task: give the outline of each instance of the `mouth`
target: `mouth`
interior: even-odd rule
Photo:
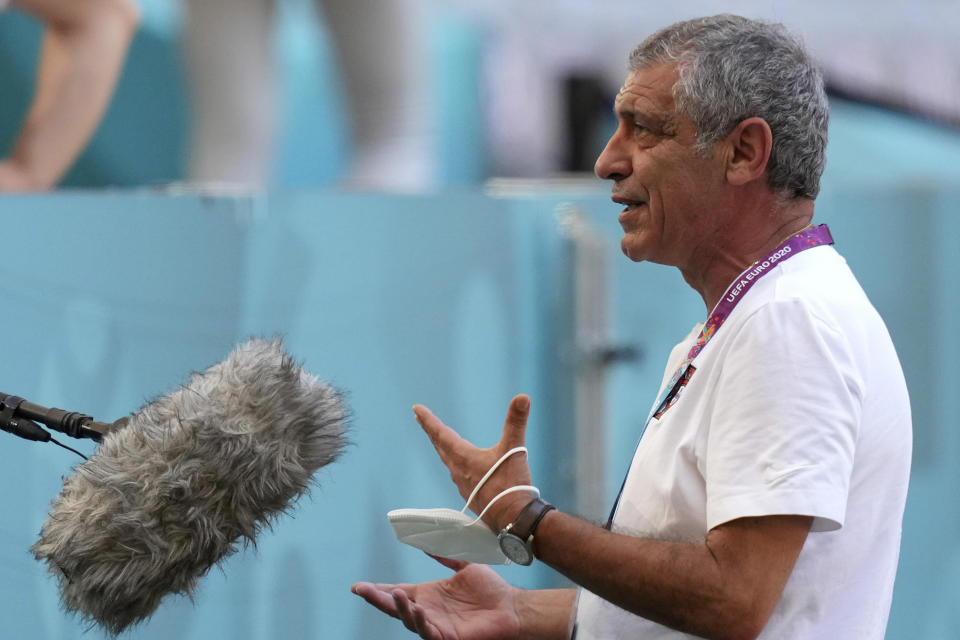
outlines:
[[[646,205],[646,201],[629,199],[617,196],[610,198],[615,202],[624,206],[619,217],[621,221],[632,212]]]
[[[610,199],[614,202],[625,206],[625,210],[631,210],[637,208],[646,204],[646,201],[640,200],[635,200],[622,197],[618,196],[614,196]]]

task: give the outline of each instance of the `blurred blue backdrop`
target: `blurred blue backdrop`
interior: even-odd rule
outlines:
[[[571,393],[577,373],[571,324],[575,313],[574,251],[558,210],[578,209],[603,238],[613,343],[636,346],[644,357],[611,369],[607,384],[605,496],[613,500],[670,349],[703,315],[702,304],[673,269],[630,263],[620,255],[616,212],[599,181],[526,186],[523,195],[495,196],[481,186],[490,171],[478,114],[478,32],[449,16],[439,16],[431,32],[439,138],[436,146],[446,190],[419,197],[347,194],[325,186],[339,179],[351,146],[337,84],[311,80],[335,72],[322,32],[298,30],[296,14],[284,14],[289,37],[281,41],[287,126],[276,164],[277,188],[265,194],[221,198],[167,188],[184,177],[188,99],[177,46],[175,5],[151,2],[106,121],[57,194],[0,198],[6,258],[0,266],[3,350],[0,391],[111,420],[174,388],[190,372],[221,360],[235,343],[250,335],[284,335],[288,349],[311,370],[346,390],[355,415],[354,443],[342,460],[319,473],[319,487],[253,549],[239,554],[206,577],[195,601],[170,598],[151,621],[126,635],[134,639],[401,638],[407,632],[348,593],[354,580],[411,581],[443,577],[447,570],[394,540],[384,514],[395,507],[461,506],[449,477],[409,413],[412,403],[423,402],[477,443],[493,442],[513,393],[533,395],[530,445],[534,476],[547,497],[562,507],[573,500],[572,471],[577,451]],[[960,462],[958,376],[960,309],[952,264],[958,257],[954,210],[960,195],[960,133],[860,103],[833,101],[829,159],[816,219],[830,223],[838,245],[890,327],[908,378],[915,420],[914,469],[904,528],[904,544],[889,631],[890,640],[953,640],[960,625]],[[54,583],[28,553],[61,481],[78,459],[68,452],[4,436],[0,441],[0,479],[7,490],[0,500],[0,614],[4,638],[55,640],[102,637],[60,611]],[[7,148],[27,103],[39,31],[28,19],[9,11],[0,22],[0,148]],[[550,570],[506,568],[503,574],[522,587],[563,584]],[[88,186],[124,189],[72,191]]]
[[[127,634],[132,638],[402,638],[404,631],[348,593],[353,580],[408,581],[442,577],[447,570],[394,540],[384,514],[394,507],[459,506],[460,498],[410,413],[411,404],[422,401],[479,445],[495,441],[509,397],[522,390],[535,400],[529,440],[536,484],[558,505],[572,504],[570,477],[576,454],[570,392],[576,370],[570,326],[573,313],[571,245],[556,215],[559,207],[580,209],[603,234],[611,284],[611,329],[616,343],[637,345],[646,357],[611,370],[608,389],[606,504],[613,498],[670,347],[703,315],[702,303],[670,268],[633,264],[619,256],[614,206],[601,195],[544,189],[536,195],[502,198],[467,192],[435,197],[364,196],[315,191],[232,198],[131,193],[68,193],[2,199],[7,246],[0,272],[4,365],[0,370],[0,390],[111,420],[174,388],[191,372],[221,360],[235,343],[250,335],[284,335],[288,349],[309,369],[345,390],[355,413],[354,445],[339,462],[319,472],[319,487],[253,549],[240,554],[206,577],[195,603],[170,598],[151,621]],[[915,419],[914,469],[889,638],[939,638],[954,638],[960,577],[957,404],[957,304],[947,266],[956,256],[952,206],[960,189],[879,185],[871,188],[832,186],[821,196],[817,219],[830,222],[839,246],[888,323],[909,381]],[[67,451],[3,436],[0,458],[4,516],[0,528],[0,603],[5,637],[43,640],[82,637],[82,625],[58,611],[56,585],[28,553],[61,481],[78,459]],[[527,587],[561,584],[557,576],[540,567],[503,570],[509,579]]]

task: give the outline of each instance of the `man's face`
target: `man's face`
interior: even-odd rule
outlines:
[[[618,217],[625,234],[620,242],[623,252],[634,261],[646,260],[682,268],[690,263],[699,247],[710,240],[710,236],[721,222],[714,213],[721,203],[717,201],[723,185],[722,154],[715,153],[713,158],[705,158],[695,153],[696,131],[691,119],[677,113],[672,95],[672,88],[678,76],[673,64],[659,64],[636,70],[628,76],[615,101],[618,127],[596,162],[595,171],[600,178],[613,180],[612,199],[626,207]]]

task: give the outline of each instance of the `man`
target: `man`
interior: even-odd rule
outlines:
[[[73,164],[97,128],[107,107],[139,20],[139,8],[130,0],[12,0],[11,5],[32,15],[44,23],[44,37],[37,72],[34,95],[25,119],[8,157],[0,159],[0,192],[42,191],[53,188]],[[0,0],[1,12],[9,0]]]
[[[623,251],[630,259],[674,265],[703,299],[709,315],[671,354],[661,390],[607,527],[598,527],[514,493],[496,502],[483,519],[494,530],[535,531],[531,548],[536,557],[570,578],[582,590],[521,591],[508,586],[486,567],[444,560],[457,574],[446,580],[418,585],[355,585],[354,591],[426,639],[537,638],[652,638],[880,639],[884,636],[898,557],[911,447],[909,403],[900,366],[885,327],[838,253],[825,226],[811,226],[826,142],[827,105],[820,76],[801,47],[782,27],[728,15],[677,23],[651,36],[632,53],[629,74],[614,103],[619,125],[596,164],[597,175],[613,181],[613,200],[622,204]],[[491,449],[475,449],[421,405],[414,410],[464,497],[501,454],[523,443],[529,400],[520,395],[511,402],[501,441]],[[505,487],[532,483],[525,457],[514,455],[487,481],[472,507],[478,510]]]

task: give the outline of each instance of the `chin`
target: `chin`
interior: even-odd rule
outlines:
[[[634,239],[628,234],[623,237],[621,241],[621,249],[624,255],[634,262],[641,262],[647,260],[646,254]]]

